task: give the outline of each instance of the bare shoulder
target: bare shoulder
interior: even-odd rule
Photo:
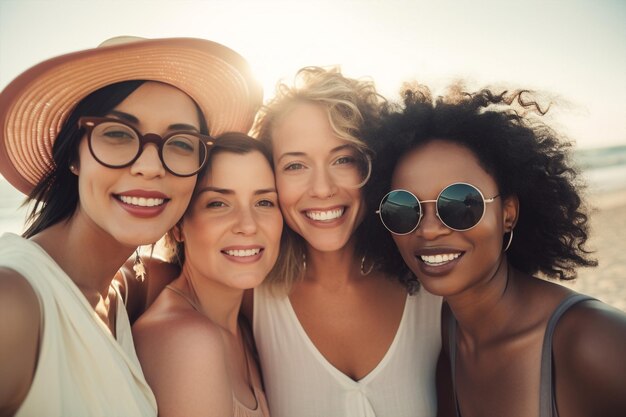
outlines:
[[[206,317],[189,307],[189,308],[168,302],[169,294],[163,294],[136,322],[133,326],[133,333],[137,350],[143,350],[143,345],[154,351],[164,349],[168,350],[173,349],[178,352],[200,351],[205,354],[209,351],[223,351],[221,335],[218,327]]]
[[[126,307],[132,324],[157,298],[165,286],[172,282],[178,275],[180,271],[178,266],[158,257],[142,257],[146,275],[144,281],[136,279],[136,274],[133,268],[135,263],[135,258],[131,257],[121,268],[121,272],[116,275],[123,296],[126,300]]]
[[[0,268],[0,366],[2,370],[0,378],[0,410],[11,410],[16,411],[26,395],[30,387],[36,364],[39,339],[40,323],[40,308],[38,298],[33,288],[21,275],[14,271],[6,268]]]
[[[555,331],[553,348],[555,373],[557,380],[557,387],[562,399],[569,397],[578,410],[587,410],[588,415],[626,415],[626,398],[623,394],[623,388],[626,384],[626,314],[623,312],[597,300],[583,301],[574,306],[562,317]]]
[[[15,298],[15,303],[32,302],[33,300],[38,307],[38,300],[35,291],[25,278],[21,274],[9,268],[0,267],[0,296],[3,302],[0,306],[0,308],[5,307],[6,303],[10,303]]]
[[[232,389],[230,383],[223,340],[219,328],[206,317],[192,309],[167,309],[160,305],[162,295],[159,299],[133,326],[133,333],[136,349],[146,378],[155,394],[160,416],[183,415],[207,415],[207,410],[212,410],[208,415],[227,415],[232,412]],[[179,398],[186,398],[190,400],[181,402]]]
[[[610,349],[612,345],[626,343],[626,313],[598,300],[587,300],[573,306],[560,320],[556,330],[554,342],[555,348],[566,347],[566,351],[583,355],[587,349],[592,348],[592,351]],[[576,346],[580,346],[582,350],[575,349]]]
[[[0,268],[0,320],[7,323],[1,330],[36,332],[37,334],[39,330],[39,324],[40,310],[39,301],[34,289],[27,280],[15,271],[7,268]],[[4,336],[1,340],[9,342]]]
[[[150,283],[148,295],[153,301],[156,297],[166,285],[170,283],[179,275],[180,271],[179,266],[175,264],[158,257],[151,257],[149,258],[144,258],[145,268],[149,278],[149,283]]]

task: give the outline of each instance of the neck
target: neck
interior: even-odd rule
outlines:
[[[68,220],[58,223],[44,230],[31,239],[41,246],[65,272],[84,294],[94,309],[103,300],[107,299],[111,283],[116,273],[133,252],[135,248],[123,246],[111,236],[95,225],[88,225],[78,216],[74,216]]]
[[[320,285],[330,287],[337,289],[351,284],[361,279],[360,268],[361,259],[356,259],[354,245],[351,241],[342,248],[334,251],[328,252],[319,251],[307,245],[306,260],[306,268],[305,275],[308,282],[314,282]]]
[[[497,338],[510,328],[511,320],[515,319],[515,311],[512,307],[512,295],[515,291],[515,274],[511,267],[506,261],[504,255],[501,260],[487,277],[488,278],[459,294],[446,299],[448,304],[458,323],[460,331],[460,340],[471,346],[488,342]]]
[[[199,273],[191,266],[189,262],[185,262],[181,274],[174,284],[180,289],[186,293],[195,303],[200,312],[217,325],[230,334],[237,335],[239,331],[238,322],[239,313],[243,297],[243,290],[226,286]]]

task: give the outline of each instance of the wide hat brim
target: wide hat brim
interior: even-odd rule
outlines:
[[[186,93],[196,102],[206,118],[210,135],[215,136],[228,131],[249,132],[256,112],[262,103],[262,89],[253,76],[246,60],[234,51],[220,44],[206,40],[190,38],[170,38],[166,39],[143,39],[71,53],[47,60],[27,70],[10,83],[0,94],[0,173],[16,188],[27,195],[53,166],[52,149],[55,139],[63,124],[78,102],[91,93],[107,85],[128,80],[146,80],[167,83]]]

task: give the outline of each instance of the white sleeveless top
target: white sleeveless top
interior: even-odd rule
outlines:
[[[119,292],[117,297],[116,340],[104,322],[100,319],[77,286],[46,252],[35,243],[13,234],[5,233],[0,239],[0,266],[9,268],[19,273],[30,283],[38,297],[42,314],[41,323],[39,355],[32,384],[24,401],[17,412],[16,417],[68,417],[117,416],[121,417],[156,416],[157,412],[155,399],[143,376],[134,348],[129,320]]]
[[[435,378],[436,364],[441,347],[440,320],[442,299],[421,289],[416,295],[408,296],[399,328],[389,349],[379,364],[363,379],[355,381],[330,364],[312,343],[298,319],[287,296],[273,296],[265,285],[254,290],[253,330],[260,358],[266,393],[272,417],[419,417],[436,416],[436,399]]]

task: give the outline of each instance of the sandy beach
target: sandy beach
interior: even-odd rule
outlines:
[[[608,193],[590,194],[588,200],[594,208],[591,214],[591,237],[588,243],[588,248],[594,250],[599,263],[598,267],[592,268],[582,268],[578,270],[578,278],[574,281],[567,282],[563,284],[575,290],[595,297],[626,312],[626,245],[624,241],[626,237],[626,190],[621,190]]]

